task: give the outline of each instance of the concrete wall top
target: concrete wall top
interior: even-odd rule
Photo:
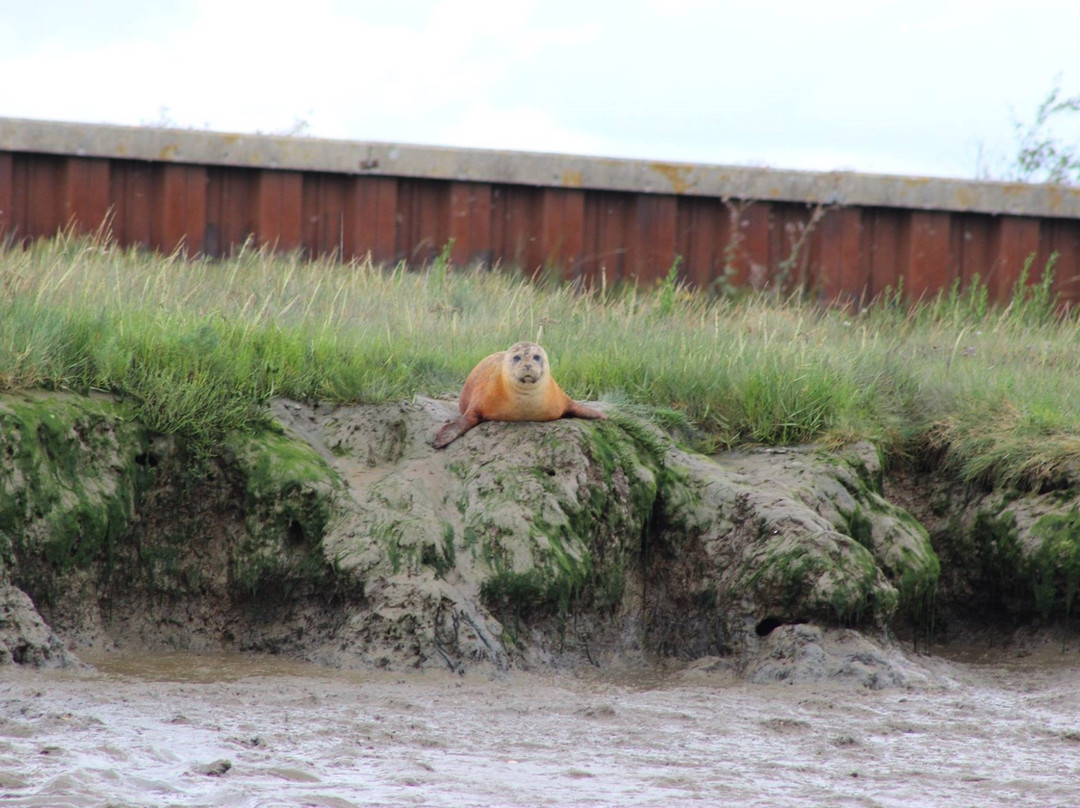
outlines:
[[[195,164],[466,181],[772,201],[851,205],[1068,218],[1080,218],[1080,187],[866,174],[851,172],[813,172],[506,151],[435,147],[402,144],[77,123],[0,118],[0,151],[21,152]]]

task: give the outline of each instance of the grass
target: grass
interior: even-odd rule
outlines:
[[[663,419],[686,419],[703,451],[740,445],[872,439],[894,455],[932,453],[965,480],[991,485],[1041,486],[1062,480],[1080,455],[1080,319],[1058,315],[1049,290],[1050,271],[1032,280],[1029,265],[1008,306],[993,308],[979,282],[908,309],[890,294],[856,315],[774,295],[717,298],[682,287],[673,272],[655,288],[581,289],[554,282],[532,282],[516,274],[450,267],[445,257],[424,271],[318,261],[246,250],[227,260],[189,260],[117,247],[99,240],[61,236],[22,248],[0,248],[0,392],[31,388],[111,391],[131,400],[138,416],[159,432],[184,434],[209,453],[230,430],[251,430],[263,423],[265,401],[276,395],[329,402],[380,402],[420,394],[455,397],[469,369],[485,355],[525,338],[543,341],[563,389],[578,399],[603,398],[629,408],[654,407]]]

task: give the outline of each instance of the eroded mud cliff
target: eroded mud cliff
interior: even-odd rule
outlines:
[[[902,661],[875,642],[892,628],[929,625],[946,592],[953,610],[989,579],[1008,589],[998,607],[1020,618],[1047,620],[1070,609],[1078,573],[1076,500],[1062,493],[1008,499],[952,490],[932,531],[883,496],[881,462],[871,445],[762,449],[707,457],[688,452],[651,424],[612,409],[606,422],[568,420],[539,424],[483,424],[442,452],[431,449],[431,437],[452,414],[451,404],[426,399],[389,405],[318,408],[284,400],[273,403],[274,427],[255,437],[237,437],[215,458],[191,457],[180,439],[151,434],[110,398],[24,392],[0,398],[0,662],[76,664],[79,648],[116,646],[253,649],[287,653],[339,666],[516,668],[556,664],[639,665],[672,660],[722,666],[755,680],[801,675],[851,678],[866,685],[899,684],[912,678]]]

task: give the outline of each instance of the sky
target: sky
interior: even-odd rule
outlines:
[[[886,0],[729,2],[700,0],[381,0],[377,2],[196,0],[0,1],[0,117],[178,127],[357,140],[580,154],[728,165],[949,177],[1006,177],[1017,150],[1015,122],[1029,122],[1057,82],[1064,96],[1080,95],[1080,3],[1075,0]],[[1057,135],[1080,141],[1076,126]]]

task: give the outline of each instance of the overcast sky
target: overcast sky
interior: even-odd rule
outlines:
[[[1080,3],[1075,0],[923,0],[828,2],[665,0],[381,0],[377,2],[194,0],[170,3],[165,0],[0,0],[0,116],[128,124],[162,124],[227,131],[283,133],[304,124],[304,133],[319,137],[571,153],[783,168],[974,177],[981,162],[1001,175],[1015,152],[1014,118],[1029,121],[1060,75],[1063,95],[1080,94]]]

